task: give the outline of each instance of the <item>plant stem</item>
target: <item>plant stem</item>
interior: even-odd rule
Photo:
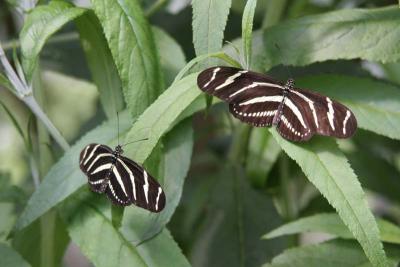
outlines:
[[[30,96],[27,96],[22,99],[24,102],[41,121],[47,129],[48,131],[54,139],[65,151],[69,149],[69,145],[62,136],[61,134],[49,119],[38,104],[35,99],[32,95],[28,95]]]
[[[250,126],[243,124],[239,124],[235,129],[233,136],[233,139],[228,158],[229,161],[234,164],[244,164],[246,160],[247,156],[247,150],[250,138],[251,130],[252,129]]]

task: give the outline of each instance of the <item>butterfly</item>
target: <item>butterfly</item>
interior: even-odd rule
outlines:
[[[340,138],[347,138],[352,136],[357,128],[357,121],[352,111],[342,104],[320,94],[307,90],[294,87],[294,80],[290,79],[285,83],[277,81],[263,74],[247,70],[230,67],[219,66],[206,69],[198,75],[197,84],[202,91],[226,101],[229,105],[229,109],[233,116],[244,122],[257,127],[275,126],[282,137],[291,141],[307,141],[315,134]]]
[[[80,152],[80,169],[88,176],[88,183],[92,191],[99,193],[105,193],[114,205],[127,206],[132,204],[153,212],[159,212],[164,209],[166,201],[165,195],[159,183],[142,167],[135,162],[126,157],[122,156],[123,150],[119,144],[113,151],[109,146],[98,144],[89,144]]]

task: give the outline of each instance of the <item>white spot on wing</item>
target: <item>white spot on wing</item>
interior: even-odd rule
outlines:
[[[328,110],[327,114],[330,125],[333,131],[334,129],[335,131],[334,120],[334,111],[331,99],[328,97],[326,97],[326,98],[328,105]]]
[[[243,74],[248,72],[246,71],[239,71],[239,72],[227,78],[225,82],[214,89],[217,90],[218,90],[234,82],[236,78],[237,78]]]
[[[247,86],[242,88],[235,92],[230,95],[229,98],[231,98],[236,95],[248,89],[253,88],[257,86],[263,86],[274,87],[282,89],[284,89],[285,88],[277,84],[262,82],[253,82],[253,83]]]
[[[113,168],[113,172],[115,176],[116,177],[119,184],[125,195],[128,197],[126,190],[120,175],[117,169],[115,168]]]
[[[343,122],[343,134],[346,135],[346,125],[348,121],[349,117],[350,119],[351,114],[349,110],[346,111],[346,116]]]
[[[89,166],[87,170],[89,173],[89,171],[97,161],[99,159],[102,157],[109,156],[114,156],[110,153],[101,153],[103,154],[99,154],[92,162]]]
[[[132,172],[129,168],[122,160],[118,158],[118,162],[122,165],[129,175],[132,185],[133,189],[133,195],[135,202],[136,200],[136,189],[135,180],[134,176]]]
[[[157,198],[156,199],[155,210],[158,210],[158,206],[159,198],[162,192],[161,186],[160,188],[159,186],[158,191]]]
[[[81,165],[86,156],[87,152],[88,148],[89,150],[89,145],[85,147],[84,152],[82,158],[80,162]]]
[[[148,176],[147,172],[144,170],[143,169],[144,174],[144,178],[145,184],[143,185],[144,193],[145,193],[146,203],[148,203],[148,191],[149,189]]]
[[[281,102],[283,100],[283,96],[277,95],[279,96],[266,96],[256,97],[252,99],[248,100],[244,102],[239,103],[239,106],[248,105],[257,103],[268,102],[268,101],[273,102]]]
[[[300,97],[308,103],[313,115],[313,118],[317,129],[319,127],[317,115],[314,104],[314,102],[307,97],[301,93],[297,91],[293,90],[289,91],[299,96]]]
[[[86,165],[88,162],[93,156],[95,152],[100,145],[101,144],[97,144],[93,149],[86,160],[85,160],[83,165]]]
[[[91,175],[95,174],[104,170],[110,169],[112,166],[112,164],[110,163],[106,164],[104,164],[95,169],[91,174]]]
[[[211,78],[203,87],[204,88],[208,86],[216,77],[217,72],[221,69],[219,68],[220,67],[216,68],[213,70],[213,74]]]

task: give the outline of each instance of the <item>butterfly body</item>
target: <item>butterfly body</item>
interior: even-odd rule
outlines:
[[[345,106],[327,97],[305,89],[295,88],[294,84],[294,80],[290,79],[284,84],[260,73],[229,67],[214,67],[205,70],[199,74],[197,82],[200,89],[229,103],[229,110],[235,117],[242,121],[257,127],[275,126],[280,134],[285,138],[292,141],[307,141],[315,134],[338,137],[339,138],[347,138],[353,135],[357,127],[357,122],[352,112]]]
[[[133,204],[153,212],[159,212],[164,208],[166,200],[164,192],[158,182],[144,169],[135,162],[123,156],[123,152],[122,147],[118,145],[114,150],[105,145],[99,144],[89,144],[84,148],[80,154],[80,169],[87,175],[89,185],[91,190],[98,193],[105,193],[108,197],[115,205],[126,206]]]

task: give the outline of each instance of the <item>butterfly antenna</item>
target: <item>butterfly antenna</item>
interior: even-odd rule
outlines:
[[[119,113],[117,110],[117,134],[118,146],[120,144],[119,139]]]
[[[130,144],[142,141],[148,140],[150,138],[145,138],[141,139],[130,142],[123,144],[122,147],[127,145]]]

